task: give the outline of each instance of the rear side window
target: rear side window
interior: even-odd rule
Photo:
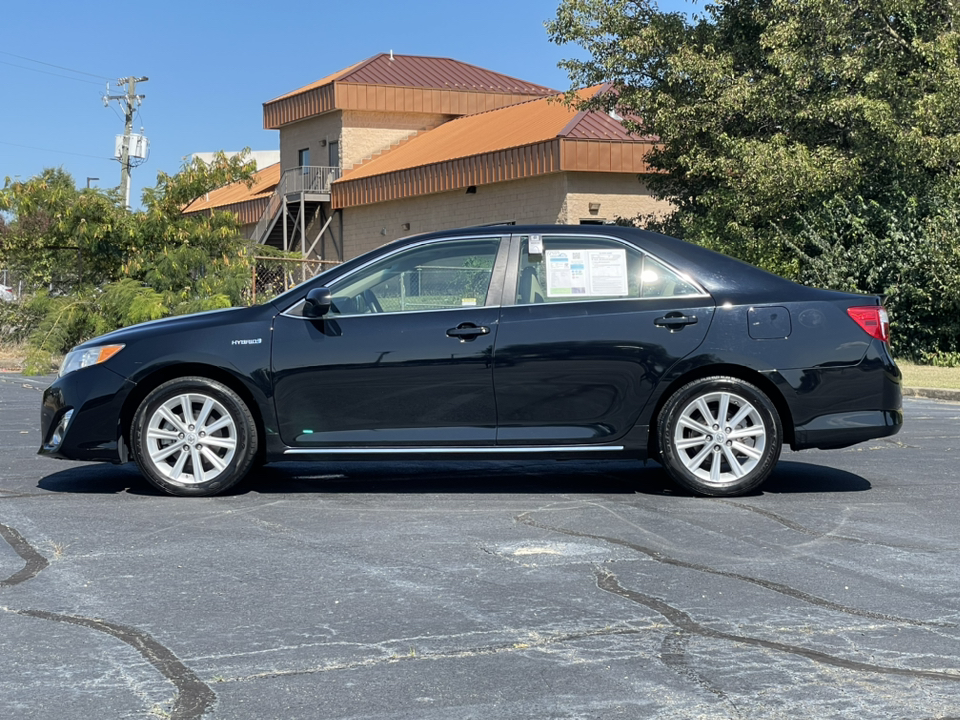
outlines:
[[[527,237],[522,237],[516,300],[516,304],[530,304],[626,298],[656,298],[679,297],[704,294],[693,282],[656,259],[632,247],[607,238],[543,236],[539,247]],[[531,254],[531,245],[535,252]]]

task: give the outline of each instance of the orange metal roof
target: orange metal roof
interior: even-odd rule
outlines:
[[[530,95],[540,96],[556,92],[551,89],[449,58],[403,55],[394,55],[382,53],[270,101],[271,102],[296,95],[335,82],[352,83],[428,89],[449,89],[465,91]]]
[[[628,134],[619,122],[605,113],[597,112],[580,112],[562,103],[560,94],[453,120],[410,140],[404,144],[345,173],[342,180],[347,181],[477,155],[529,145],[561,137],[623,141],[628,142],[641,140]],[[582,98],[590,97],[604,86],[597,86],[579,91],[578,96]]]
[[[188,214],[237,204],[270,196],[281,179],[281,163],[276,163],[254,173],[253,178],[254,184],[248,188],[245,182],[237,182],[212,191],[192,202],[183,212]]]

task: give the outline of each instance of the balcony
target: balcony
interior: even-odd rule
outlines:
[[[297,195],[296,199],[288,197],[288,201],[300,199],[299,194],[303,193],[305,201],[330,201],[331,184],[340,177],[341,171],[340,167],[301,166],[284,171],[277,189],[281,193],[286,196]]]
[[[253,239],[262,244],[269,244],[288,249],[299,246],[306,250],[304,246],[308,226],[318,214],[326,219],[327,215],[320,206],[331,201],[331,184],[341,176],[340,167],[308,166],[299,166],[284,171],[274,193],[269,199],[267,206],[254,231]]]

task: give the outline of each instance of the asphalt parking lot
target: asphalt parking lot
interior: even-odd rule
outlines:
[[[906,425],[900,435],[841,451],[785,453],[772,479],[755,495],[730,500],[693,498],[677,490],[655,464],[580,462],[278,465],[265,467],[225,498],[173,498],[156,493],[133,467],[60,462],[38,457],[40,382],[7,375],[0,378],[0,718],[403,718],[416,719],[565,718],[960,718],[960,405],[931,400],[905,399]]]

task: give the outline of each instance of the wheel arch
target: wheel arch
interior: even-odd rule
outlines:
[[[788,445],[794,443],[794,423],[790,408],[780,389],[765,375],[751,368],[734,364],[710,364],[691,369],[672,380],[659,396],[649,421],[648,450],[652,458],[658,454],[657,428],[662,410],[671,396],[680,388],[692,381],[711,376],[726,376],[738,378],[754,385],[768,397],[776,409],[782,426],[784,443]]]
[[[128,448],[131,442],[131,427],[137,410],[145,398],[156,388],[168,381],[184,377],[202,377],[219,382],[234,391],[245,403],[254,419],[258,438],[258,457],[265,454],[265,428],[260,405],[248,387],[234,375],[220,368],[200,363],[185,363],[170,365],[159,369],[139,380],[124,402],[121,412],[121,430],[124,442]]]

